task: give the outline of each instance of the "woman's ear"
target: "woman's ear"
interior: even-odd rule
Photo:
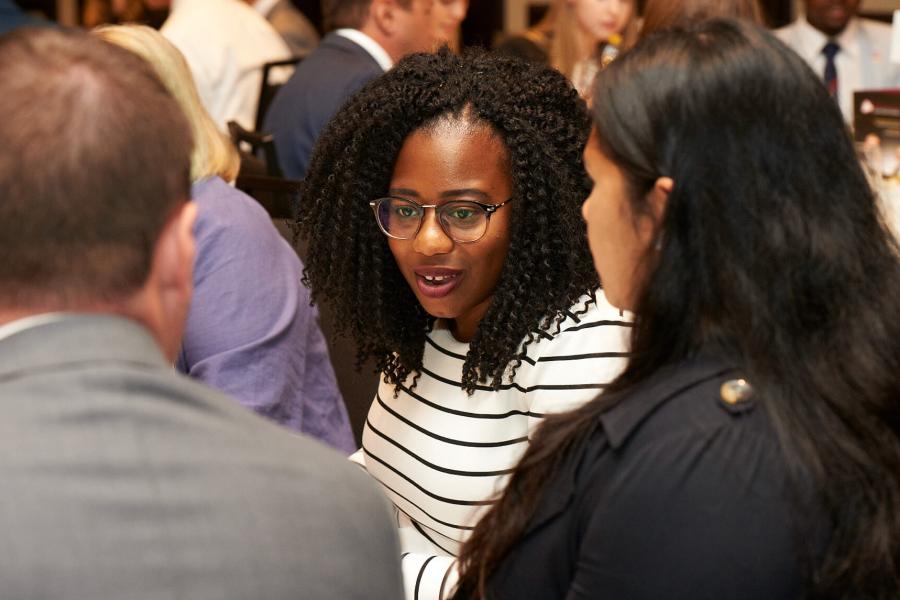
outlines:
[[[389,36],[394,35],[396,28],[396,24],[395,11],[399,9],[394,0],[372,0],[372,4],[370,5],[369,18],[373,21],[373,25],[383,34]]]
[[[669,177],[659,177],[647,195],[647,198],[655,228],[659,226],[664,216],[669,196],[673,190],[675,184],[674,180]]]

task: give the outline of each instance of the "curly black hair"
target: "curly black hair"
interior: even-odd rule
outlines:
[[[481,383],[497,390],[508,366],[513,376],[531,342],[566,318],[567,310],[584,294],[592,294],[599,284],[583,234],[580,207],[591,187],[581,159],[591,125],[586,106],[562,75],[552,69],[474,50],[459,57],[445,48],[436,53],[412,55],[356,93],[324,129],[312,157],[295,229],[310,244],[304,280],[311,287],[314,301],[327,298],[336,315],[336,333],[351,334],[358,345],[358,364],[372,357],[388,382],[398,387],[410,374],[414,374],[413,386],[421,368],[426,336],[436,320],[424,311],[400,271],[368,205],[371,200],[386,195],[397,156],[408,135],[443,118],[464,116],[472,122],[488,124],[504,143],[509,153],[513,198],[509,250],[491,304],[472,341],[463,367],[462,386],[471,394]]]

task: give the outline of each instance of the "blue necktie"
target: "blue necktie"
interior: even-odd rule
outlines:
[[[824,81],[829,94],[833,99],[837,100],[838,79],[836,67],[834,59],[836,55],[840,50],[840,46],[832,41],[828,41],[823,48],[822,52],[825,56],[826,60],[824,72]]]

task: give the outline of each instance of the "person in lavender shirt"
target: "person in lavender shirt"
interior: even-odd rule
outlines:
[[[291,429],[311,435],[348,454],[356,449],[348,417],[318,322],[317,310],[310,305],[309,291],[300,283],[303,266],[297,255],[276,230],[264,209],[253,199],[226,183],[237,175],[239,157],[230,143],[219,133],[201,103],[186,63],[176,48],[152,28],[126,25],[100,28],[94,33],[108,42],[126,48],[148,61],[183,109],[193,129],[194,145],[191,168],[192,198],[197,205],[198,215],[195,227],[197,258],[194,273],[194,294],[181,350],[176,365],[179,370],[234,396],[244,405]]]

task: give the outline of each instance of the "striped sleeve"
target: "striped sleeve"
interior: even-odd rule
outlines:
[[[442,600],[448,597],[457,581],[456,559],[448,556],[440,556],[417,553],[406,553],[401,556],[405,595],[408,600]]]
[[[401,556],[401,566],[404,584],[405,596],[408,600],[442,600],[450,595],[458,579],[455,557],[449,556],[416,524],[394,506],[394,514],[396,519],[401,548],[405,550]],[[366,471],[364,450],[360,449],[349,457],[350,461]],[[411,548],[422,550],[415,552],[407,551]]]

